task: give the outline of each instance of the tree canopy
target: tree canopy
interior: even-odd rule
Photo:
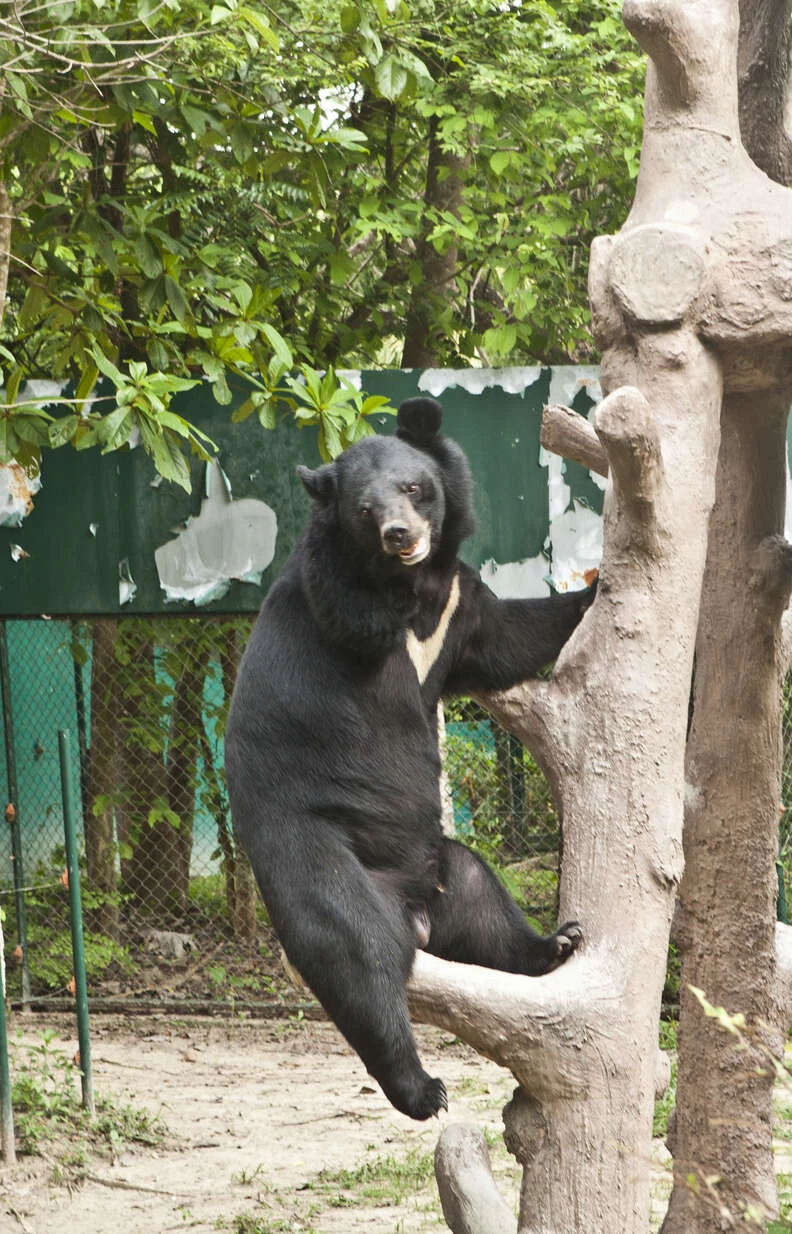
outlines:
[[[255,414],[272,428],[283,408],[319,427],[322,453],[332,455],[366,429],[366,415],[378,405],[335,377],[337,369],[390,365],[551,362],[590,357],[585,279],[592,236],[618,229],[630,201],[640,142],[643,59],[621,23],[618,0],[453,0],[220,0],[210,8],[189,0],[22,0],[0,16],[0,216],[7,300],[0,337],[6,392],[0,451],[34,467],[44,444],[117,448],[136,434],[167,477],[187,484],[184,445],[203,450],[207,443],[169,407],[170,395],[197,380],[209,380],[220,403],[231,401],[231,377],[245,378],[251,394],[236,415]],[[18,393],[32,377],[69,382],[74,403],[45,407]],[[86,401],[104,377],[109,401]]]

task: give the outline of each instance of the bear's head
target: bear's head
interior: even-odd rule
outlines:
[[[298,473],[309,494],[318,504],[320,513],[335,515],[341,531],[369,560],[376,558],[398,570],[415,566],[428,559],[439,545],[445,512],[445,496],[440,470],[434,460],[396,437],[371,436],[355,444],[335,460],[314,470],[298,466]]]
[[[351,544],[357,545],[367,557],[398,570],[412,567],[436,556],[442,546],[454,554],[460,539],[472,529],[472,517],[469,512],[471,483],[467,460],[457,445],[439,435],[443,409],[435,399],[419,397],[404,401],[399,408],[395,437],[371,436],[357,443],[332,462],[313,470],[300,465],[296,470],[317,507],[317,518],[336,518]],[[458,518],[458,509],[464,508],[464,518]]]

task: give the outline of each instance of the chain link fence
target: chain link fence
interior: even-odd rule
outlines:
[[[0,790],[9,804],[0,840],[0,903],[3,907],[10,996],[35,1005],[67,997],[72,976],[58,751],[58,729],[71,731],[78,813],[82,828],[82,880],[89,995],[98,1003],[142,1009],[153,1004],[207,1010],[294,1001],[294,994],[282,977],[277,948],[247,862],[235,843],[222,767],[224,722],[230,693],[252,622],[250,617],[193,616],[81,620],[11,620],[0,624],[0,668],[4,668],[4,759],[0,759]],[[552,929],[556,914],[559,825],[544,778],[523,747],[469,700],[446,708],[446,767],[457,835],[478,849],[496,868],[540,930]]]

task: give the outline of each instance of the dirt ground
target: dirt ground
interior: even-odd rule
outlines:
[[[6,1234],[164,1234],[177,1230],[258,1234],[288,1230],[327,1234],[401,1234],[444,1229],[432,1179],[420,1183],[385,1183],[383,1193],[372,1195],[338,1175],[384,1158],[424,1158],[434,1150],[439,1124],[417,1124],[395,1112],[331,1025],[321,1022],[224,1021],[178,1018],[164,1015],[129,1019],[94,1016],[91,1025],[94,1089],[162,1116],[169,1132],[157,1148],[123,1148],[116,1160],[92,1158],[82,1183],[74,1188],[53,1181],[53,1159],[26,1156],[0,1171],[0,1232]],[[471,1118],[498,1133],[502,1127],[501,1112],[515,1085],[510,1075],[436,1029],[417,1029],[426,1067],[448,1083],[451,1119]],[[10,1029],[12,1057],[49,1027],[58,1030],[53,1046],[71,1057],[77,1050],[76,1026],[71,1018],[15,1014]],[[505,1195],[516,1204],[518,1179],[516,1166],[502,1149],[495,1153],[495,1171]]]
[[[146,1017],[93,1016],[91,1026],[94,1091],[159,1115],[169,1130],[158,1147],[122,1147],[117,1156],[91,1157],[79,1186],[56,1181],[53,1155],[20,1157],[16,1165],[0,1170],[0,1234],[166,1234],[179,1230],[262,1234],[293,1230],[309,1234],[414,1234],[445,1229],[429,1164],[439,1130],[437,1121],[419,1125],[394,1111],[331,1024],[320,1021],[273,1022],[187,1018],[163,1014]],[[438,1029],[417,1027],[419,1045],[427,1070],[446,1079],[452,1120],[472,1119],[499,1138],[493,1153],[493,1170],[503,1194],[517,1211],[519,1168],[501,1145],[502,1109],[514,1089],[513,1077]],[[16,1013],[10,1025],[12,1063],[49,1028],[58,1033],[51,1046],[71,1058],[78,1048],[73,1017]],[[423,1179],[398,1165],[423,1162]],[[654,1171],[662,1191],[662,1147]],[[339,1172],[357,1171],[352,1180]]]

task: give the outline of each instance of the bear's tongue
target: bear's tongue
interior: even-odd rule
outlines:
[[[409,546],[400,550],[399,555],[402,560],[408,561],[424,552],[425,541],[423,537],[419,537],[419,539]]]

